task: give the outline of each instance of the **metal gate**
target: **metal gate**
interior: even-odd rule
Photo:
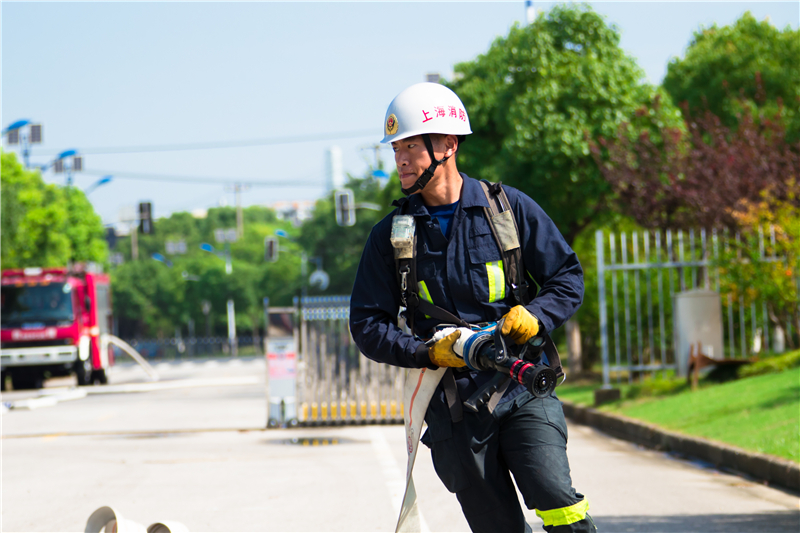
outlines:
[[[304,297],[299,300],[300,357],[298,364],[298,420],[300,424],[311,425],[365,423],[403,423],[402,393],[406,369],[375,362],[362,355],[353,341],[349,328],[349,296],[333,296],[329,297]]]
[[[599,319],[604,388],[609,388],[612,372],[618,383],[624,374],[630,382],[636,372],[653,372],[676,368],[672,323],[673,298],[676,292],[699,288],[720,292],[720,274],[712,265],[712,259],[719,257],[720,247],[729,236],[713,230],[709,238],[706,231],[648,231],[605,235],[601,229],[595,235],[598,279]],[[723,294],[721,298],[723,323],[724,358],[745,358],[770,345],[771,328],[765,301],[746,305],[743,298],[734,299],[731,294]],[[764,256],[764,238],[770,238],[774,250],[775,235],[772,230],[769,237],[760,234],[760,256],[762,261],[777,261],[781,258]],[[786,329],[791,335],[791,323]],[[609,285],[612,293],[606,294]]]

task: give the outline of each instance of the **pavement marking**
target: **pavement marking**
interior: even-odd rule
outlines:
[[[382,431],[380,426],[371,426],[369,430],[370,439],[385,479],[387,487],[391,496],[392,504],[396,516],[399,516],[406,486],[406,478],[400,466],[395,459],[394,455]],[[430,531],[420,509],[419,514],[421,533],[429,533]]]
[[[135,383],[112,385],[104,385],[96,387],[45,389],[40,390],[38,397],[2,402],[2,413],[12,409],[26,409],[30,410],[57,405],[59,402],[84,398],[88,395],[146,392],[184,388],[245,385],[255,385],[261,383],[260,376],[245,376],[241,377],[228,377],[197,379],[188,379],[153,382]]]
[[[244,433],[249,432],[259,432],[272,431],[264,427],[240,428],[232,427],[230,428],[199,428],[177,429],[143,430],[128,430],[60,432],[17,434],[4,434],[0,436],[0,440],[11,439],[21,439],[36,438],[53,439],[59,437],[80,437],[103,436],[165,436],[177,434],[190,434],[209,433],[232,432]]]
[[[157,369],[165,370],[174,369],[199,368],[211,368],[231,366],[235,367],[248,366],[262,367],[266,365],[263,357],[229,359],[182,359],[171,361],[151,361],[150,363]],[[118,362],[107,370],[107,372],[116,372],[137,370],[141,370],[140,366],[134,362]]]
[[[87,390],[82,388],[80,389],[66,389],[42,390],[39,397],[3,402],[4,410],[13,409],[23,409],[32,410],[43,407],[47,407],[55,405],[62,401],[66,401],[84,398],[87,396]]]
[[[244,376],[242,377],[228,377],[201,379],[189,379],[141,383],[136,383],[113,385],[107,385],[95,388],[88,389],[87,393],[92,395],[101,394],[111,394],[137,392],[145,392],[183,388],[217,386],[248,385],[261,383],[259,376]]]

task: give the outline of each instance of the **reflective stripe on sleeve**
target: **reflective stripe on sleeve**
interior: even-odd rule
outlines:
[[[489,291],[489,303],[494,302],[505,298],[505,280],[503,268],[503,260],[486,263]]]
[[[585,518],[589,508],[588,500],[585,498],[577,503],[567,507],[543,511],[536,510],[536,514],[542,519],[544,526],[557,526],[573,524]]]

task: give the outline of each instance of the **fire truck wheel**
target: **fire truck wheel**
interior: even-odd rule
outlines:
[[[43,387],[44,376],[42,372],[32,371],[18,371],[11,373],[12,386],[14,390],[33,389],[39,389]]]
[[[93,372],[91,359],[87,358],[86,360],[81,360],[79,359],[75,361],[75,372],[77,379],[78,385],[81,386],[91,385],[93,383],[92,376]]]
[[[107,376],[104,368],[97,370],[92,370],[92,382],[94,383],[107,384],[108,382]]]

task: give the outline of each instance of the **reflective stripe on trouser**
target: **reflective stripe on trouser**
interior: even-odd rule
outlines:
[[[429,428],[422,442],[431,447],[433,463],[439,477],[448,489],[456,494],[472,532],[524,532],[526,525],[514,482],[523,496],[527,508],[548,510],[572,508],[587,500],[572,487],[566,450],[567,428],[560,402],[554,397],[536,399],[526,390],[510,401],[498,405],[492,414],[484,407],[477,414],[465,409],[462,422],[451,423],[449,410],[440,395],[433,398],[426,417]],[[594,533],[596,529],[589,515],[584,513],[584,518],[570,524],[545,524],[545,530],[552,533]]]
[[[503,260],[498,261],[490,262],[486,263],[489,293],[489,303],[505,299],[505,278],[503,268]]]
[[[419,297],[424,300],[432,304],[434,303],[427,287],[425,281],[418,281],[418,287]],[[425,315],[426,320],[431,318],[429,315]]]
[[[581,520],[585,519],[589,506],[588,500],[585,497],[583,500],[573,505],[567,507],[542,511],[537,509],[536,514],[542,519],[544,526],[559,526],[572,524]]]

